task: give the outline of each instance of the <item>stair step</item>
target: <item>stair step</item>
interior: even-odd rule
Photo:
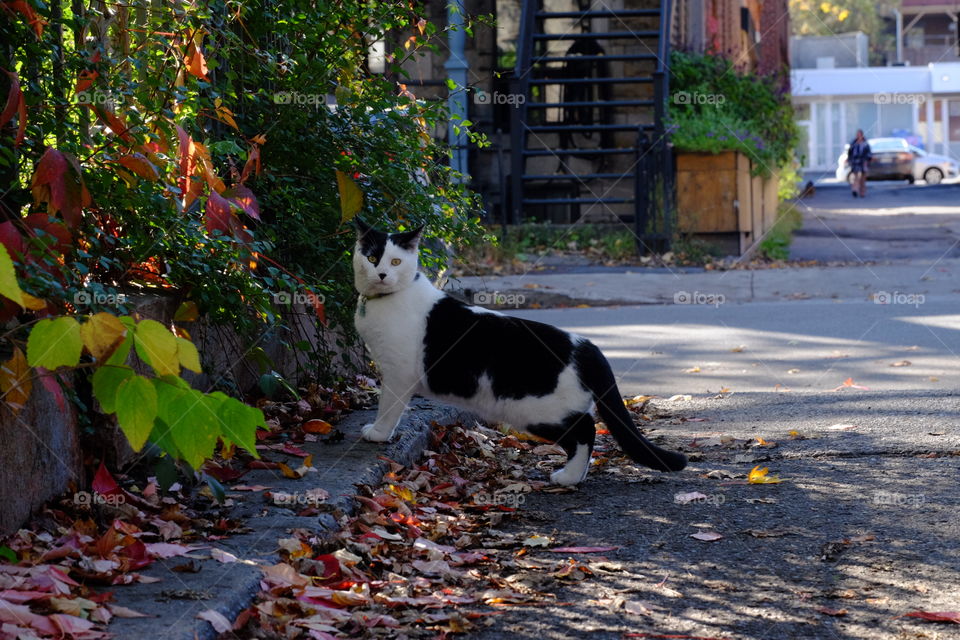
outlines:
[[[588,204],[592,205],[603,204],[629,204],[634,202],[634,198],[530,198],[532,199],[524,198],[522,204],[545,205],[578,204]]]
[[[525,156],[550,156],[573,155],[581,156],[582,155],[605,155],[632,154],[637,152],[637,148],[627,147],[626,148],[606,149],[524,149],[521,153]]]
[[[617,18],[640,17],[654,17],[662,15],[660,9],[642,9],[638,10],[597,10],[556,12],[542,11],[535,12],[536,17],[540,19],[557,19],[580,18]]]
[[[585,55],[563,56],[546,56],[533,59],[531,64],[559,62],[580,62],[603,61],[630,61],[653,60],[658,60],[658,56],[652,52],[648,54],[626,54],[604,55]]]
[[[607,124],[585,125],[571,125],[559,123],[553,124],[530,126],[526,129],[532,132],[580,132],[603,131],[636,131],[639,129],[650,130],[654,129],[654,124]]]
[[[653,78],[649,76],[638,76],[640,77],[620,78],[533,78],[529,79],[529,84],[544,85],[557,84],[562,85],[585,84],[616,84],[637,83],[648,84],[653,82]]]
[[[569,102],[537,103],[531,102],[526,104],[526,109],[562,108],[567,107],[606,107],[610,108],[634,106],[642,106],[649,107],[655,104],[655,100],[611,100],[607,101],[575,101]]]
[[[562,41],[591,39],[598,40],[637,38],[655,38],[659,37],[659,31],[655,30],[642,30],[639,31],[599,32],[577,33],[558,33],[554,34],[546,33],[534,34],[532,38],[536,41]]]
[[[635,174],[631,173],[622,174],[620,173],[594,173],[590,174],[531,174],[523,175],[522,179],[528,181],[557,181],[570,181],[574,180],[584,182],[591,180],[601,180],[605,179],[618,180],[633,178]]]

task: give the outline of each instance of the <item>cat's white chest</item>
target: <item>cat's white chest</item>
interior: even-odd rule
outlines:
[[[390,295],[370,299],[360,296],[355,317],[355,326],[384,375],[395,374],[402,378],[420,380],[423,375],[423,349],[427,317],[434,304],[443,295],[422,276],[414,285]]]

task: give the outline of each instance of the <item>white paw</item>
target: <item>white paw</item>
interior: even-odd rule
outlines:
[[[582,471],[574,469],[568,469],[566,467],[552,473],[550,477],[552,483],[563,486],[576,486],[586,478],[586,469]]]
[[[392,432],[385,432],[378,430],[377,425],[372,423],[366,425],[362,428],[361,433],[363,439],[372,442],[388,442],[392,436]]]

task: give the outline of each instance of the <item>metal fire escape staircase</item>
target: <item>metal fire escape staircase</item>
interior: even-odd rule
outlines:
[[[550,11],[556,0],[523,0],[516,66],[510,90],[525,99],[511,113],[511,221],[517,223],[541,213],[544,218],[557,220],[561,211],[566,221],[620,222],[633,224],[640,252],[659,252],[667,249],[671,231],[669,223],[673,174],[664,123],[665,100],[668,93],[670,0],[620,0],[621,9],[611,9],[601,0],[577,0],[578,11]]]

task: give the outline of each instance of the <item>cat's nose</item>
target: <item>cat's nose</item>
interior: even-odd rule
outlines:
[[[387,274],[383,273],[379,273],[381,274],[378,274],[380,279],[383,280],[386,278]]]

